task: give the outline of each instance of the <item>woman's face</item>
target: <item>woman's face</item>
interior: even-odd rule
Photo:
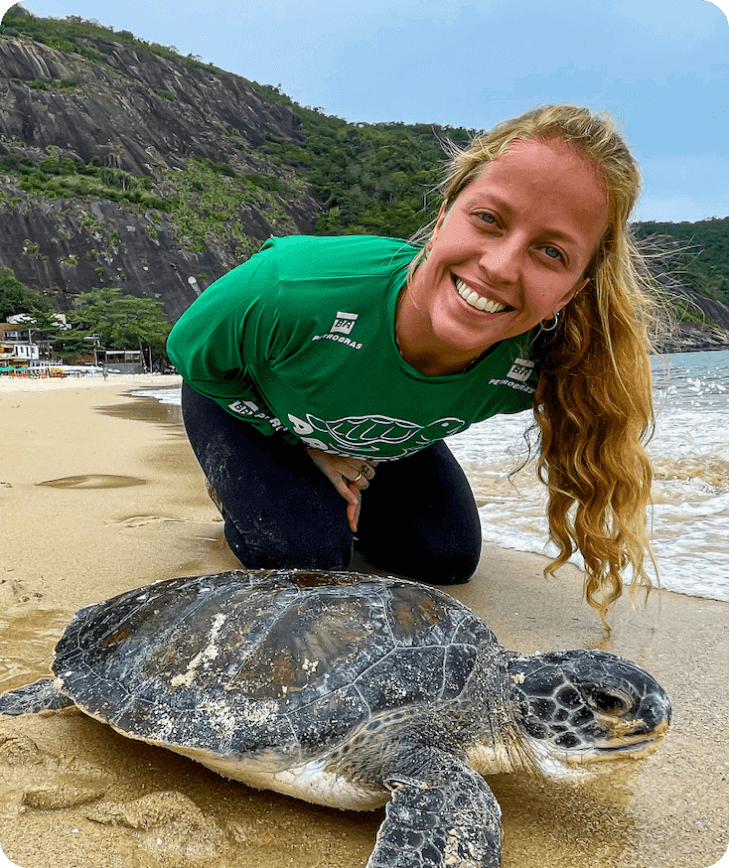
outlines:
[[[587,282],[584,273],[607,226],[607,204],[603,186],[596,174],[562,140],[548,143],[531,140],[513,143],[510,150],[494,159],[459,195],[448,210],[441,209],[427,259],[422,262],[413,276],[411,302],[423,319],[421,332],[444,351],[479,354],[503,339],[525,333],[544,320],[550,320]]]

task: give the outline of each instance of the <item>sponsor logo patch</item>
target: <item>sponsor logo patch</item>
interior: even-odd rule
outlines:
[[[523,392],[529,394],[534,394],[535,390],[532,386],[528,385],[528,381],[534,370],[535,366],[535,362],[527,359],[516,358],[513,363],[505,378],[500,379],[496,378],[492,378],[488,383],[493,386],[505,386],[514,390]]]
[[[323,340],[328,340],[343,344],[358,350],[362,348],[362,343],[352,340],[349,336],[354,328],[359,315],[354,313],[338,311],[329,332],[324,334],[316,335],[312,338],[312,342]]]
[[[337,315],[331,328],[330,329],[330,333],[339,333],[349,335],[354,327],[359,315],[345,312],[337,312]]]
[[[507,374],[507,378],[515,380],[519,382],[525,382],[529,379],[534,369],[535,365],[534,361],[516,358],[511,368]]]

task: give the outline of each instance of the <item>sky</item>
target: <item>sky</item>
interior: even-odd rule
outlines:
[[[94,0],[25,0],[21,5],[38,16],[79,15],[195,56],[262,84],[276,85],[297,102],[353,122],[404,121],[483,129],[540,103],[569,102],[612,112],[640,164],[645,180],[636,220],[682,221],[729,216],[729,18],[729,0],[493,0],[229,0],[129,0],[116,4]]]

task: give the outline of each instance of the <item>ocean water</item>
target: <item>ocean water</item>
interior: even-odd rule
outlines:
[[[663,355],[653,359],[656,431],[647,448],[654,467],[653,503],[649,516],[652,541],[662,588],[681,593],[729,602],[729,351]],[[484,538],[506,547],[553,556],[556,550],[545,542],[547,535],[545,487],[535,478],[535,465],[531,461],[510,480],[509,475],[526,457],[524,433],[533,420],[530,412],[492,418],[448,439],[449,445],[466,469],[478,500]],[[573,562],[582,565],[578,555]]]
[[[648,447],[656,476],[652,492],[651,533],[662,588],[685,594],[729,601],[729,351],[664,355],[653,359],[656,415],[656,431]],[[448,439],[447,443],[466,470],[478,502],[484,539],[508,548],[551,555],[555,552],[546,543],[545,488],[536,478],[533,460],[513,475],[526,457],[524,434],[533,419],[530,410],[516,415],[494,417]],[[179,405],[179,389],[134,393]]]

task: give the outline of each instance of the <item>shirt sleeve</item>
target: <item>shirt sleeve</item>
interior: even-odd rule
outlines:
[[[202,293],[176,323],[169,336],[167,346],[168,356],[186,382],[199,393],[214,400],[234,416],[229,404],[237,400],[260,400],[250,371],[258,364],[269,362],[275,338],[278,316],[278,278],[273,244],[270,240],[251,258],[218,280]]]

